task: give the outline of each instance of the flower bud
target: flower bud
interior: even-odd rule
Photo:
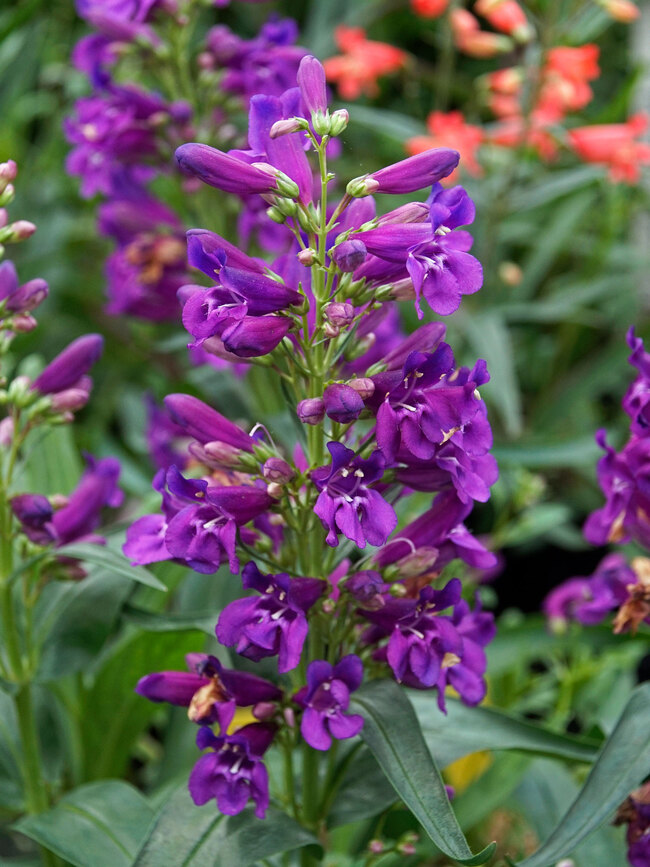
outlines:
[[[275,482],[270,482],[267,486],[267,492],[270,497],[275,500],[281,499],[283,492],[283,486]]]
[[[15,161],[11,159],[3,163],[0,163],[0,191],[4,190],[8,183],[14,180],[17,175],[17,165]]]
[[[355,390],[344,384],[334,383],[325,388],[323,398],[326,414],[332,420],[342,424],[349,424],[357,419],[365,407],[362,399]]]
[[[362,240],[355,239],[344,241],[336,246],[330,251],[330,255],[342,272],[351,273],[365,261],[367,254],[366,247]]]
[[[385,847],[383,841],[376,839],[374,839],[369,842],[368,847],[368,851],[372,854],[381,854],[384,850]]]
[[[523,278],[523,272],[520,266],[513,262],[509,261],[500,262],[498,269],[498,273],[503,283],[509,286],[516,286],[520,284]]]
[[[601,5],[608,14],[615,20],[622,23],[630,23],[638,18],[640,14],[640,10],[632,0],[601,0]]]
[[[355,313],[355,309],[352,304],[341,302],[331,302],[324,308],[324,315],[326,320],[333,325],[339,327],[346,327],[353,321]]]
[[[368,196],[375,192],[379,187],[379,182],[378,182],[367,176],[362,176],[351,180],[346,187],[346,193],[350,196],[357,198]]]
[[[1,233],[3,242],[11,242],[16,243],[27,239],[33,235],[37,228],[35,224],[25,220],[18,220],[8,226]],[[3,234],[9,230],[10,230],[8,235]]]
[[[13,199],[15,195],[15,190],[13,185],[9,183],[5,186],[0,194],[0,207],[4,207],[5,205],[10,204]]]
[[[329,134],[331,122],[330,119],[329,112],[314,111],[311,115],[311,121],[314,132],[321,137]]]
[[[265,173],[276,179],[277,190],[281,196],[294,199],[299,197],[300,193],[298,185],[289,177],[283,172],[267,163],[251,163],[252,168]]]
[[[294,117],[292,118],[276,121],[272,126],[269,134],[271,139],[273,139],[289,134],[304,130],[308,128],[307,122],[304,118]]]
[[[79,410],[85,406],[89,398],[90,390],[83,388],[70,388],[59,392],[52,396],[51,403],[52,410],[55,412],[73,412]]]
[[[294,472],[292,468],[286,461],[281,458],[273,457],[269,457],[265,462],[262,469],[262,473],[265,479],[272,482],[283,483],[289,482],[294,477]]]
[[[366,378],[355,378],[347,382],[347,386],[355,390],[364,401],[373,395],[375,388],[375,384],[372,379]]]
[[[308,398],[301,401],[297,407],[297,411],[298,417],[302,423],[313,425],[319,424],[323,420],[325,413],[325,406],[324,401],[320,398]]]
[[[302,250],[297,254],[297,258],[300,263],[305,266],[309,267],[314,264],[317,259],[317,252],[312,248],[307,248]]]
[[[240,449],[221,441],[212,441],[202,445],[199,443],[191,443],[189,447],[189,452],[206,464],[210,466],[233,469],[239,466],[241,462],[239,457],[243,454]]]
[[[301,60],[297,74],[297,81],[304,106],[312,116],[319,113],[324,116],[327,111],[326,78],[324,68],[318,59],[308,54]],[[314,127],[315,131],[319,134],[318,130]]]
[[[34,317],[29,314],[20,314],[13,317],[11,321],[11,326],[12,330],[18,333],[28,333],[35,329],[38,323]]]
[[[279,224],[283,224],[286,220],[286,216],[275,206],[270,206],[266,211],[267,216],[274,222]]]
[[[3,446],[8,447],[12,444],[14,432],[14,421],[12,417],[8,416],[0,421],[0,445]]]
[[[330,128],[329,132],[330,136],[338,136],[346,129],[349,122],[349,114],[347,110],[343,109],[339,109],[332,114],[330,120]]]
[[[411,278],[404,278],[393,283],[390,292],[390,297],[395,300],[414,300],[416,296],[415,293],[415,289]]]
[[[262,721],[273,718],[277,710],[277,704],[273,702],[268,701],[266,702],[259,702],[252,708],[252,713],[256,720]]]

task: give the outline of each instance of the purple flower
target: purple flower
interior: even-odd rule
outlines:
[[[351,239],[340,243],[331,251],[331,255],[334,261],[341,271],[345,273],[349,273],[353,272],[362,265],[366,258],[367,254],[367,250],[365,245],[361,239]]]
[[[207,184],[227,192],[241,195],[277,192],[278,185],[274,174],[251,165],[240,159],[204,144],[196,143],[187,143],[176,149],[176,160],[182,171],[195,176]]]
[[[363,679],[363,664],[358,656],[351,654],[342,659],[334,666],[323,660],[316,660],[310,663],[307,669],[307,685],[295,695],[295,701],[304,708],[300,727],[302,736],[311,747],[318,750],[328,750],[331,745],[333,737],[339,740],[356,736],[362,729],[364,721],[361,715],[344,713],[349,707],[350,693],[358,689]]]
[[[163,515],[148,515],[137,520],[127,531],[124,552],[135,564],[142,565],[168,559],[175,559],[185,563],[197,572],[211,574],[217,571],[222,562],[227,561],[233,574],[239,572],[239,562],[236,553],[236,540],[237,528],[260,516],[273,503],[265,489],[251,486],[208,487],[208,481],[184,478],[176,467],[172,466],[165,472],[159,473],[154,481],[154,488],[163,494]]]
[[[337,442],[330,442],[327,446],[332,458],[331,466],[319,468],[313,471],[312,478],[320,493],[313,509],[327,531],[327,545],[337,547],[339,532],[363,549],[367,543],[373,545],[383,545],[397,525],[397,517],[394,510],[371,485],[381,479],[386,461],[379,450],[374,451],[368,459],[357,458],[352,450]]]
[[[149,455],[156,469],[165,469],[175,463],[180,469],[184,469],[189,457],[179,449],[179,445],[186,437],[186,431],[173,421],[166,409],[158,406],[152,395],[146,395],[145,400],[147,418],[146,437]]]
[[[254,707],[259,704],[278,701],[283,693],[275,685],[255,675],[224,668],[214,656],[199,653],[186,656],[189,671],[166,671],[149,674],[139,680],[135,688],[136,692],[154,702],[164,702],[188,708],[188,717],[198,724],[211,724],[231,718],[235,707]]]
[[[0,264],[0,320],[6,315],[21,314],[31,312],[48,296],[48,284],[43,280],[38,278],[29,281],[21,286],[19,286],[17,274],[14,263],[8,260]]]
[[[400,194],[413,192],[435,184],[454,170],[459,162],[460,156],[457,151],[446,148],[434,148],[352,181],[348,186],[348,191],[353,195],[365,195],[377,193]]]
[[[585,538],[592,544],[599,545],[633,539],[650,548],[650,437],[641,438],[633,436],[619,453],[606,444],[606,432],[600,429],[596,434],[596,442],[607,452],[598,463],[598,480],[606,498],[605,505],[590,515],[584,527]]]
[[[70,344],[57,356],[45,368],[32,384],[31,388],[38,391],[44,395],[48,394],[53,395],[75,387],[100,357],[103,349],[103,338],[97,334],[88,334],[77,339]]]
[[[122,503],[123,493],[117,486],[120,472],[120,463],[114,458],[97,459],[87,454],[86,468],[77,486],[60,509],[54,510],[47,499],[40,495],[25,494],[14,497],[11,502],[14,513],[21,523],[25,533],[32,541],[42,545],[53,544],[58,547],[75,542],[91,542],[104,545],[106,539],[93,533],[101,522],[101,512],[104,507],[116,508]]]
[[[203,755],[194,766],[189,779],[189,791],[195,804],[202,805],[214,798],[221,813],[234,816],[242,811],[251,798],[255,804],[255,813],[258,818],[264,818],[269,804],[268,775],[261,756],[270,745],[275,733],[275,727],[263,724],[252,724],[239,729],[235,734],[216,737],[208,727],[201,728],[197,734],[197,745],[200,750],[211,749],[210,753]]]
[[[255,661],[278,654],[278,672],[284,673],[298,667],[308,628],[306,613],[325,590],[325,584],[321,579],[307,578],[291,578],[285,573],[274,575],[261,573],[254,562],[250,562],[243,568],[242,577],[243,588],[256,590],[261,596],[233,601],[221,613],[216,630],[218,641],[227,646],[235,646],[239,654]]]
[[[190,437],[195,439],[202,444],[221,442],[243,451],[251,452],[255,441],[239,427],[202,401],[190,395],[180,394],[171,394],[164,398],[164,403],[172,421]]]
[[[190,265],[206,274],[209,278],[214,279],[226,262],[233,268],[248,272],[256,272],[262,275],[265,271],[265,263],[248,255],[219,235],[203,229],[190,229],[187,233],[188,260]]]
[[[623,400],[623,408],[632,420],[630,427],[632,434],[640,436],[647,436],[650,432],[650,355],[645,351],[643,341],[634,335],[634,328],[629,328],[627,340],[632,352],[628,360],[638,371],[638,376],[630,386]]]
[[[632,792],[619,808],[613,824],[618,825],[627,824],[626,840],[628,847],[627,858],[631,867],[647,867],[650,862],[650,784],[645,783],[639,788]]]
[[[591,577],[574,577],[565,581],[550,592],[543,603],[543,610],[552,623],[562,624],[569,620],[575,620],[585,625],[592,625],[602,622],[608,614],[626,601],[628,595],[627,586],[636,583],[636,573],[628,566],[622,554],[613,553],[606,556],[601,562]]]

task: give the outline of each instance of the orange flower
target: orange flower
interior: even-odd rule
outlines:
[[[336,83],[341,97],[352,100],[364,93],[372,96],[378,92],[377,80],[379,76],[394,72],[403,66],[407,57],[406,53],[388,44],[366,39],[365,31],[361,28],[348,27],[341,25],[335,29],[336,43],[343,53],[325,60],[323,65],[328,80]]]
[[[523,78],[522,70],[517,67],[509,67],[489,73],[481,78],[483,87],[488,89],[487,103],[491,111],[499,118],[508,118],[520,115],[521,111],[519,99],[521,93]]]
[[[542,159],[551,160],[556,156],[558,149],[558,143],[555,137],[549,132],[548,127],[559,120],[556,116],[547,114],[539,110],[533,110],[528,125],[521,116],[508,118],[491,132],[489,139],[491,143],[505,147],[513,148],[518,147],[525,143],[537,151]]]
[[[456,149],[460,154],[461,158],[460,167],[472,175],[479,176],[484,172],[476,157],[477,150],[484,138],[482,127],[465,123],[462,113],[458,111],[446,112],[434,111],[427,117],[427,126],[431,135],[417,136],[408,140],[405,146],[408,153],[414,155],[430,149],[442,147]],[[456,182],[457,169],[445,179],[444,183]]]
[[[539,102],[546,109],[554,108],[562,113],[579,110],[588,104],[593,96],[593,92],[587,82],[598,77],[600,70],[598,65],[599,47],[593,43],[577,47],[556,47],[549,51],[543,73],[543,82]]]
[[[637,183],[640,178],[640,165],[650,165],[650,145],[636,140],[645,130],[648,124],[648,115],[638,114],[629,118],[626,123],[618,124],[598,125],[576,128],[568,132],[569,142],[580,158],[586,162],[606,165],[609,169],[609,177],[613,182]]]
[[[416,15],[426,18],[436,18],[440,16],[446,11],[449,0],[411,0],[411,8]]]
[[[637,19],[640,14],[638,7],[630,0],[601,0],[601,5],[612,18],[622,23],[629,23]]]
[[[498,54],[511,50],[513,46],[511,40],[505,36],[481,30],[477,19],[466,9],[451,9],[449,17],[453,36],[456,46],[461,52],[476,58],[491,58]]]
[[[492,27],[501,32],[511,36],[522,42],[528,41],[533,35],[532,29],[521,6],[514,0],[477,0],[474,5],[474,9],[488,21]]]

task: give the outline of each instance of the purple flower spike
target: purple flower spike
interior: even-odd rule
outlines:
[[[183,172],[194,175],[207,184],[227,192],[242,195],[277,192],[277,183],[274,175],[248,164],[242,160],[204,144],[188,143],[179,147],[176,151],[176,161]]]
[[[325,582],[312,578],[291,578],[285,574],[274,575],[261,573],[254,562],[249,562],[242,571],[242,584],[247,589],[255,589],[261,597],[239,599],[229,604],[220,615],[216,630],[218,641],[227,646],[236,646],[237,653],[255,661],[278,654],[278,672],[284,673],[298,667],[308,628],[306,613],[325,590]]]
[[[304,106],[308,116],[317,113],[325,115],[327,108],[326,81],[324,67],[315,57],[308,55],[301,60],[297,75],[297,80]]]
[[[350,693],[358,689],[363,679],[363,664],[358,656],[351,654],[341,659],[335,667],[323,660],[315,660],[307,667],[307,685],[295,695],[295,701],[304,709],[301,724],[301,733],[305,741],[316,750],[329,750],[333,737],[340,740],[356,736],[363,727],[364,721],[361,715],[344,713],[349,707]]]
[[[461,157],[457,151],[446,148],[435,148],[406,159],[361,178],[351,181],[347,188],[350,195],[365,195],[377,193],[394,194],[410,193],[432,185],[451,174],[458,164]]]
[[[9,501],[15,516],[21,523],[23,532],[29,539],[37,544],[44,545],[51,544],[54,538],[53,530],[51,523],[54,511],[50,502],[45,496],[37,494],[22,494],[14,497]]]
[[[337,546],[339,532],[363,549],[367,543],[373,545],[383,545],[397,525],[397,517],[393,508],[369,485],[380,480],[383,474],[385,462],[380,450],[374,451],[368,459],[355,458],[354,452],[337,442],[330,442],[327,447],[332,457],[332,466],[317,468],[312,474],[313,480],[320,492],[314,507],[315,512],[328,532],[326,543],[333,547]]]
[[[261,758],[276,733],[274,727],[263,724],[252,724],[240,729],[233,735],[215,736],[210,728],[201,728],[197,734],[197,746],[202,750],[209,748],[211,752],[202,756],[192,770],[189,780],[189,791],[195,804],[202,805],[215,798],[219,811],[227,815],[236,815],[242,811],[251,798],[255,804],[255,813],[258,818],[263,819],[269,804],[268,775]]]
[[[344,424],[349,424],[357,419],[365,407],[362,399],[356,390],[348,385],[337,383],[325,387],[323,398],[326,415],[334,421]]]
[[[38,390],[42,394],[53,394],[70,388],[76,385],[100,357],[103,349],[103,338],[97,334],[88,334],[72,342],[47,366],[32,384],[32,389]]]
[[[36,278],[19,287],[15,265],[10,261],[6,261],[0,264],[0,309],[4,305],[4,309],[11,314],[32,312],[47,296],[48,292],[48,285],[44,280]]]
[[[585,625],[592,625],[602,622],[608,614],[624,603],[628,596],[628,585],[637,583],[637,576],[621,554],[613,553],[606,556],[600,563],[591,577],[573,577],[554,588],[544,600],[543,609],[551,624],[562,626],[569,620],[574,620]]]

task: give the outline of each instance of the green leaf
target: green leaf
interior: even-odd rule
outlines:
[[[86,543],[77,543],[58,548],[58,553],[63,556],[79,560],[102,567],[108,571],[156,589],[166,591],[167,589],[164,584],[146,569],[140,566],[132,566],[121,553],[105,546]]]
[[[602,452],[596,443],[592,434],[562,442],[553,443],[547,440],[543,443],[535,444],[528,444],[524,442],[509,445],[496,444],[492,452],[498,463],[505,463],[524,466],[537,469],[571,467],[593,465]]]
[[[371,751],[398,794],[419,821],[426,832],[443,853],[464,865],[480,865],[486,863],[493,854],[496,844],[491,844],[478,854],[473,855],[451,808],[440,773],[430,754],[421,732],[417,717],[403,690],[392,680],[378,680],[367,685],[355,693],[351,706],[357,712],[362,713],[365,721],[361,736]]]
[[[175,632],[192,630],[201,631],[213,637],[217,617],[216,613],[207,615],[203,612],[190,612],[159,614],[133,606],[126,606],[123,613],[126,620],[135,624],[147,632]]]
[[[37,459],[26,460],[19,469],[14,487],[41,493],[47,496],[54,494],[69,494],[77,484],[83,471],[83,467],[75,441],[72,426],[64,425],[44,430],[40,428],[33,431],[27,438],[25,449],[26,454],[37,455]]]
[[[264,820],[257,819],[250,807],[237,816],[228,817],[218,813],[213,806],[197,807],[192,801],[185,785],[173,793],[158,815],[133,863],[133,867],[202,867],[219,864],[242,867],[277,854],[310,845],[318,845],[318,840],[287,815],[271,808]]]
[[[650,772],[650,742],[647,735],[650,725],[650,682],[637,688],[633,693],[616,727],[607,741],[585,784],[568,811],[545,843],[531,856],[518,863],[518,867],[545,867],[570,854],[581,841],[608,819],[614,810],[627,796]]]
[[[517,750],[560,759],[593,763],[597,758],[600,744],[589,740],[556,733],[529,722],[515,718],[501,711],[485,707],[467,707],[459,701],[451,699],[447,701],[447,715],[440,713],[431,693],[410,691],[408,695],[420,722],[423,735],[435,760],[443,767],[468,754],[484,750]]]
[[[367,748],[363,747],[350,763],[327,819],[328,828],[334,828],[375,816],[391,807],[398,799],[395,790],[382,771],[372,753]]]
[[[130,867],[153,817],[153,810],[143,795],[130,785],[122,781],[108,780],[83,786],[64,796],[56,807],[38,815],[24,818],[17,823],[14,828],[57,854],[76,867]]]

